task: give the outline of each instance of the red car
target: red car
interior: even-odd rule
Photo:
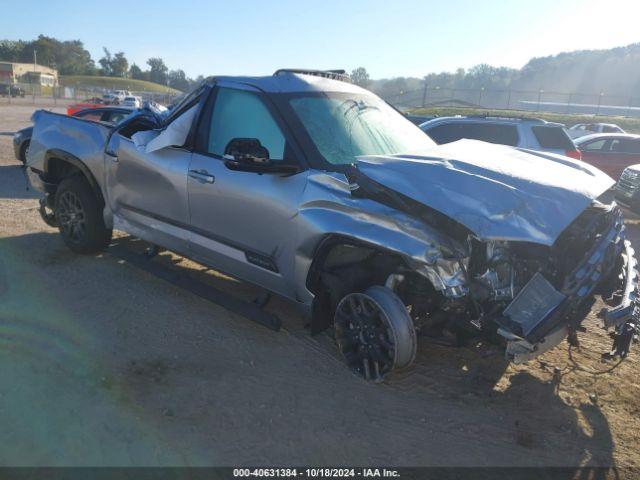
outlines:
[[[574,140],[575,144],[582,154],[582,160],[598,168],[606,173],[617,181],[625,168],[631,165],[640,163],[640,135],[628,134],[605,134],[598,134],[588,135]]]
[[[97,97],[93,97],[82,102],[74,104],[68,106],[67,111],[67,115],[73,115],[78,112],[84,110],[92,108],[97,108],[106,105],[103,99]]]

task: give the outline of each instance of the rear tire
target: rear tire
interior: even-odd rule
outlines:
[[[370,381],[379,382],[392,371],[407,367],[414,361],[417,349],[417,340],[414,326],[405,306],[399,297],[388,288],[380,286],[369,287],[364,293],[350,293],[339,302],[334,318],[335,338],[339,349],[347,364],[354,373]]]
[[[55,213],[56,221],[64,242],[73,252],[85,254],[97,253],[105,249],[111,241],[112,230],[106,227],[103,219],[101,202],[84,178],[80,176],[73,176],[63,180],[57,188],[55,202]]]
[[[30,143],[30,140],[26,140],[21,147],[20,152],[20,159],[24,165],[25,163],[26,165],[27,155]]]

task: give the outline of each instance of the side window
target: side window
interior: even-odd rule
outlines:
[[[286,141],[282,132],[266,106],[257,94],[248,91],[225,88],[220,88],[216,96],[210,124],[209,139],[207,151],[216,155],[223,156],[228,143],[235,138],[251,138],[258,139],[262,145],[268,150],[270,159],[276,161],[284,159]]]
[[[591,152],[594,151],[602,151],[606,149],[604,148],[607,143],[607,139],[600,139],[598,140],[597,140],[580,145],[579,148],[580,150],[585,151]]]
[[[88,120],[98,122],[100,122],[102,118],[102,111],[95,111],[97,112],[90,111],[86,111],[82,113],[75,116],[84,120]]]
[[[574,150],[575,146],[573,142],[562,127],[550,126],[533,126],[532,130],[541,147],[547,149],[553,149]]]
[[[519,138],[517,127],[513,125],[490,123],[479,123],[475,124],[470,124],[471,130],[466,138],[475,139],[491,143],[513,146],[517,146]]]
[[[438,144],[444,144],[456,141],[462,138],[461,129],[461,125],[457,123],[450,124],[440,124],[433,127],[425,130],[428,136]]]
[[[629,139],[624,138],[620,139],[616,139],[612,140],[611,145],[611,151],[615,153],[633,154],[640,153],[639,142]]]

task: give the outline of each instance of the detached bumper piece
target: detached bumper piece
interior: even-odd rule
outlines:
[[[523,363],[536,357],[557,345],[571,332],[576,330],[586,314],[584,307],[596,288],[606,282],[616,282],[619,305],[601,311],[605,329],[614,328],[612,335],[614,342],[612,351],[607,355],[625,357],[628,353],[633,337],[639,332],[638,283],[639,276],[636,267],[637,263],[630,242],[625,240],[622,214],[616,208],[610,224],[593,247],[585,255],[580,265],[569,274],[559,292],[539,274],[535,275],[503,312],[508,321],[497,332],[507,339],[506,357],[516,363]]]
[[[634,255],[634,251],[628,240],[624,240],[625,250],[623,254],[623,268],[622,273],[623,287],[621,290],[621,302],[617,307],[604,310],[602,314],[605,328],[616,328],[612,334],[613,340],[613,346],[611,351],[607,355],[612,357],[619,356],[623,359],[628,355],[633,338],[640,332],[640,311],[638,303],[638,286],[639,274],[637,268],[637,261]]]

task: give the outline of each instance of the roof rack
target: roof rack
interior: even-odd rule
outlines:
[[[309,75],[332,79],[352,83],[350,78],[343,69],[327,70],[300,69],[292,68],[287,68],[285,69],[279,69],[273,74],[276,76],[289,73]]]
[[[524,115],[494,114],[488,113],[480,114],[464,115],[468,118],[486,118],[501,119],[522,120],[537,121],[535,122],[547,123],[547,121],[541,118],[525,116]]]

